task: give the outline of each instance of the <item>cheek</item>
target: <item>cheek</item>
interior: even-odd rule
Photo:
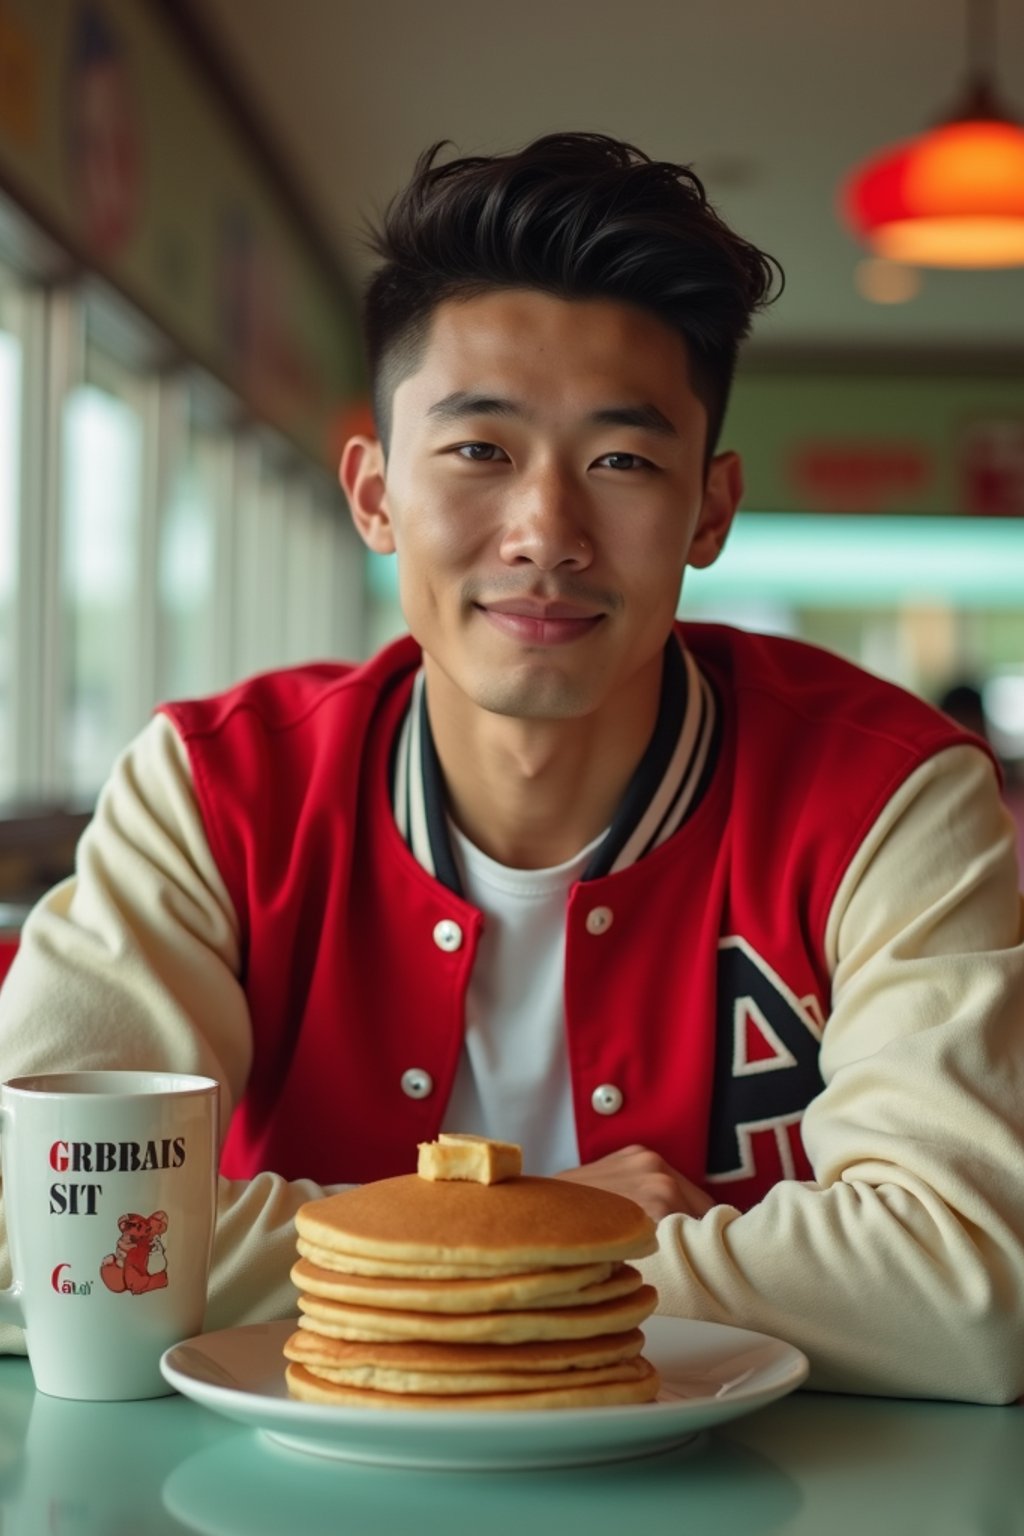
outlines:
[[[442,604],[444,593],[451,590],[465,564],[458,533],[449,520],[427,514],[418,509],[405,516],[396,527],[396,554],[400,605],[411,630],[416,633],[420,626],[433,623]],[[423,633],[416,636],[422,641]]]
[[[427,567],[456,566],[468,558],[476,557],[488,542],[490,521],[486,509],[478,504],[469,505],[459,498],[434,495],[409,504],[395,517],[396,545],[400,557],[404,550],[411,558]]]
[[[637,588],[645,588],[654,593],[664,590],[684,570],[689,541],[687,531],[681,525],[681,517],[674,516],[634,516],[604,520],[599,538],[599,550],[625,580]]]

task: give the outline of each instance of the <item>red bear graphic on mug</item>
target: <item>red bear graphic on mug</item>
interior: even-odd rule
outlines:
[[[100,1275],[105,1285],[113,1292],[127,1291],[136,1295],[167,1286],[166,1256],[161,1237],[167,1228],[168,1220],[164,1211],[156,1211],[148,1218],[132,1212],[121,1216],[118,1223],[121,1234],[115,1252],[107,1255],[101,1262]]]

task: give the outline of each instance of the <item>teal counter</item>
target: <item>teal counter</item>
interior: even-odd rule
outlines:
[[[1024,1409],[796,1394],[664,1455],[597,1468],[534,1472],[416,1472],[349,1465],[288,1451],[178,1396],[127,1404],[72,1403],[36,1394],[26,1361],[0,1360],[0,1531],[5,1536],[166,1536],[184,1532],[216,1536],[499,1536],[749,1536],[782,1531],[791,1536],[1012,1536],[1024,1532]]]

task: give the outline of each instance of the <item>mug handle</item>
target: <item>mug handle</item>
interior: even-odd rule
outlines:
[[[24,1328],[26,1326],[22,1301],[22,1285],[16,1278],[10,1288],[0,1289],[0,1322],[8,1322]],[[12,1121],[10,1109],[0,1105],[0,1133],[6,1132],[10,1128]]]

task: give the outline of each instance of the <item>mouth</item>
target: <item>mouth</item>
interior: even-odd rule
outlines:
[[[604,621],[605,613],[591,611],[563,602],[546,603],[527,599],[499,600],[492,604],[478,603],[473,606],[492,626],[510,638],[531,646],[558,646],[580,640]]]

